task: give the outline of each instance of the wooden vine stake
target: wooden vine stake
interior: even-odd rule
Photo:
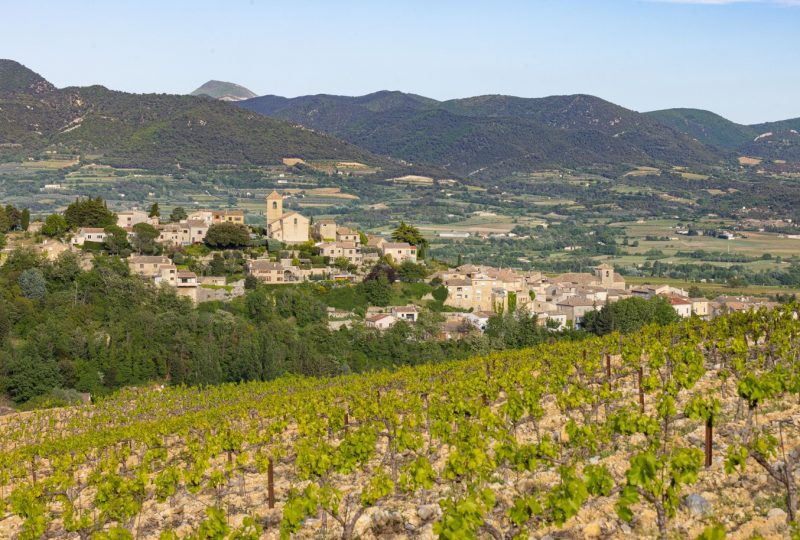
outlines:
[[[273,509],[275,505],[274,484],[274,474],[273,459],[270,457],[268,461],[268,471],[267,469],[268,476],[267,480],[268,486],[268,508]]]
[[[706,421],[705,430],[705,467],[707,468],[711,467],[712,463],[712,452],[713,430],[713,421],[710,416]]]
[[[641,365],[638,368],[638,383],[639,399],[640,409],[642,413],[644,413],[645,407],[644,395],[643,382],[643,369]]]
[[[606,353],[606,376],[608,381],[610,382],[611,378],[611,355],[610,353]]]

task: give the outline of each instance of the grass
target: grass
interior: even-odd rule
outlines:
[[[770,286],[750,285],[732,288],[720,283],[701,283],[664,277],[625,276],[625,280],[629,284],[637,285],[642,284],[665,284],[687,289],[692,286],[697,286],[704,294],[721,295],[740,295],[769,296],[777,294],[800,294],[800,289],[775,286]]]
[[[676,220],[654,220],[641,223],[618,223],[614,225],[623,227],[631,241],[639,240],[639,248],[629,248],[630,253],[643,253],[652,248],[662,249],[666,254],[671,255],[678,251],[688,251],[701,250],[733,253],[751,256],[760,256],[765,253],[786,258],[800,254],[800,239],[781,238],[779,234],[763,232],[743,232],[744,237],[728,240],[706,236],[686,236],[676,234],[674,227],[680,223],[687,224]],[[736,222],[717,219],[691,223],[696,228],[732,228]],[[677,239],[668,241],[646,241],[645,236],[665,236]]]

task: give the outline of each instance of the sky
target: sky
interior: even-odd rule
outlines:
[[[291,96],[321,93],[359,95],[383,89],[407,91],[443,100],[485,94],[506,94],[528,97],[581,93],[592,94],[638,111],[677,107],[707,108],[737,122],[750,123],[800,117],[800,0],[283,0],[159,0],[113,1],[67,0],[0,0],[4,20],[0,25],[0,57],[19,61],[59,86],[100,84],[113,89],[134,92],[189,93],[209,79],[232,81],[258,93]]]

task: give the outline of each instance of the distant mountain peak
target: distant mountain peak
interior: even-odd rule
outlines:
[[[57,88],[37,73],[16,61],[8,59],[0,59],[0,93],[15,93],[42,94],[52,92]]]
[[[210,80],[192,92],[191,95],[200,96],[205,96],[224,101],[240,101],[256,97],[256,94],[250,90],[238,84],[222,81],[214,80]]]

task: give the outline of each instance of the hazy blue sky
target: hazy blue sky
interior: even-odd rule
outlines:
[[[679,106],[707,108],[740,122],[756,122],[800,116],[800,0],[694,0],[672,1],[616,0],[522,0],[514,1],[424,0],[318,0],[69,1],[1,0],[3,20],[0,26],[0,56],[18,60],[59,86],[97,84],[125,91],[187,93],[210,78],[237,82],[260,94],[300,95],[312,93],[362,94],[381,89],[397,89],[443,99],[483,94],[510,94],[528,97],[588,92],[640,111]]]

